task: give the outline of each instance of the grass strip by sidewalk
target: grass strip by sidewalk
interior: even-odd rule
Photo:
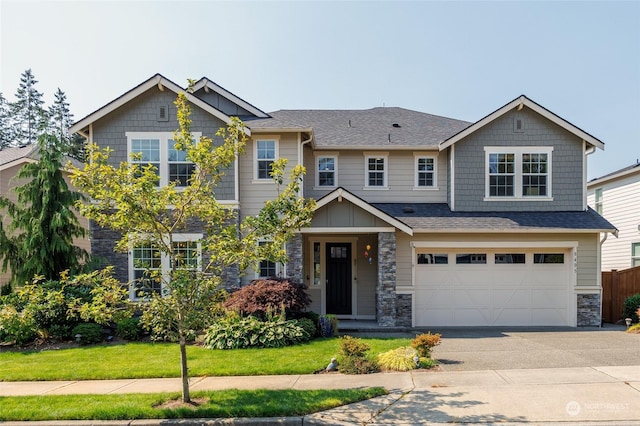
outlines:
[[[55,350],[14,352],[8,351],[0,353],[0,381],[79,380],[117,379],[134,378],[161,378],[180,377],[179,346],[172,343],[129,343],[125,344],[110,344]],[[326,339],[317,339],[308,343],[281,348],[223,350],[211,350],[196,346],[188,346],[187,351],[190,376],[236,376],[259,375],[310,374],[315,370],[325,367],[339,352],[340,340],[336,338]],[[403,346],[410,346],[410,338],[362,338],[371,347],[370,356]]]
[[[387,394],[383,387],[360,389],[332,390],[236,390],[193,392],[192,399],[205,397],[208,401],[194,408],[153,408],[163,403],[180,397],[178,393],[87,395],[56,395],[42,396],[0,397],[0,421],[86,420],[129,420],[150,418],[208,418],[300,416]]]

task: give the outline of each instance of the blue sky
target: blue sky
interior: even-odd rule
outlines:
[[[76,119],[80,119],[158,72],[182,86],[187,79],[205,76],[265,111],[284,109],[341,109],[397,106],[475,122],[522,93],[606,143],[606,149],[589,156],[589,179],[632,164],[640,155],[640,1],[468,2],[413,1],[409,2],[323,2],[101,1],[61,1],[0,0],[0,91],[12,101],[22,72],[31,67],[48,104],[58,86],[65,91]]]

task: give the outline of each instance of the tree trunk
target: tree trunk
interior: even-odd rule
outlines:
[[[182,335],[179,339],[180,350],[181,366],[182,392],[182,398],[183,402],[187,403],[191,402],[190,396],[189,385],[189,381],[187,363],[186,344],[186,340]]]

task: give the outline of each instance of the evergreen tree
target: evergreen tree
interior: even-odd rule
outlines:
[[[11,106],[7,100],[4,97],[2,93],[0,93],[0,150],[12,144],[14,139],[13,133],[13,129],[10,110]]]
[[[30,68],[21,75],[20,83],[15,96],[16,100],[12,105],[12,111],[15,133],[14,145],[18,145],[35,143],[40,132],[46,128],[47,124],[47,114],[43,107],[44,102],[42,98],[42,93],[38,92],[35,87],[37,82]]]
[[[61,150],[63,154],[82,161],[84,156],[84,139],[79,135],[70,135],[68,130],[73,123],[73,115],[70,111],[66,95],[59,87],[54,95],[54,102],[48,111],[49,121],[49,131],[56,136],[60,143]]]
[[[76,201],[82,198],[80,194],[69,189],[62,172],[62,154],[55,136],[45,134],[37,138],[40,158],[37,163],[29,163],[22,167],[16,177],[26,182],[14,190],[17,199],[15,203],[5,197],[0,197],[0,204],[10,221],[6,231],[0,225],[0,255],[3,271],[11,267],[12,285],[21,285],[32,280],[36,274],[52,280],[59,280],[61,272],[68,270],[75,273],[88,258],[87,252],[73,245],[73,238],[85,236],[85,230],[80,224],[72,209]]]

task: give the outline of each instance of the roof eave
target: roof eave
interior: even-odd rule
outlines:
[[[246,110],[252,113],[257,117],[264,118],[269,118],[270,115],[246,101],[205,77],[203,77],[193,85],[194,92],[203,88],[207,88],[215,92]]]
[[[186,92],[183,88],[158,73],[152,77],[89,115],[72,125],[69,130],[70,133],[85,132],[90,124],[100,119],[149,90],[155,86],[162,90],[166,88],[177,94],[181,93],[185,93],[189,102],[208,112],[226,124],[231,123],[231,118],[195,96]],[[252,134],[246,126],[244,130],[249,137]]]
[[[522,95],[464,129],[441,143],[439,149],[443,150],[463,139],[508,112],[515,108],[520,109],[525,106],[536,112],[551,121],[580,138],[588,144],[604,150],[604,143],[598,139],[579,128],[528,98],[524,95]]]
[[[591,181],[587,182],[587,188],[590,188],[594,186],[597,186],[606,182],[626,177],[633,174],[640,173],[640,166],[634,167],[620,172],[598,178]]]

